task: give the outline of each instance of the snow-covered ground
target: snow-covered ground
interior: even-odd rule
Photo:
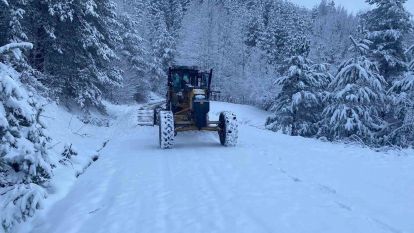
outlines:
[[[20,228],[20,232],[53,233],[90,233],[131,232],[150,233],[243,232],[324,233],[341,232],[348,233],[414,232],[414,157],[412,151],[380,153],[358,146],[335,144],[297,137],[292,137],[264,130],[263,126],[267,113],[252,107],[213,102],[211,118],[217,118],[220,110],[231,110],[239,115],[239,146],[227,148],[220,145],[217,134],[212,132],[194,132],[179,134],[176,139],[176,147],[171,150],[159,150],[158,145],[158,128],[137,126],[136,118],[137,106],[109,106],[109,112],[113,119],[110,127],[85,126],[62,111],[49,114],[51,128],[48,130],[63,141],[71,141],[79,153],[74,164],[83,164],[95,154],[99,154],[100,158],[76,179],[75,172],[68,174],[69,169],[55,172],[56,193],[50,196],[44,209],[25,227]],[[107,139],[108,145],[97,153]]]

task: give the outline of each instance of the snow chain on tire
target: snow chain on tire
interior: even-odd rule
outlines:
[[[237,118],[235,114],[231,112],[221,112],[219,119],[219,126],[220,130],[219,131],[220,143],[224,146],[234,146],[237,144],[238,134],[238,127]]]
[[[165,149],[170,149],[173,147],[174,141],[175,132],[174,129],[174,117],[172,112],[170,111],[160,111],[159,114],[159,138],[160,148]]]

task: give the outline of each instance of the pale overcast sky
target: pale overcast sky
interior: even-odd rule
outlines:
[[[354,13],[356,13],[360,10],[362,10],[369,9],[369,5],[363,0],[335,0],[336,4],[344,6],[345,8]],[[320,0],[290,0],[293,2],[299,5],[306,6],[304,7],[312,8],[312,7],[320,2]],[[408,0],[406,3],[406,9],[413,14],[414,14],[414,0]]]

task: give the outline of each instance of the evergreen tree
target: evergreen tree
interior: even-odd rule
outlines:
[[[4,0],[0,2],[0,8],[2,9],[0,12],[0,29],[2,33],[0,35],[0,44],[6,44],[12,42],[21,42],[27,40],[27,36],[23,29],[22,23],[25,13],[25,8],[27,4],[25,0],[18,0],[8,1]]]
[[[149,53],[146,49],[146,45],[144,40],[136,29],[138,27],[138,23],[129,17],[130,16],[125,14],[119,17],[122,25],[121,33],[122,41],[121,46],[118,50],[120,51],[120,62],[119,66],[123,71],[123,77],[122,87],[115,89],[116,95],[116,99],[125,102],[134,100],[137,101],[144,101],[149,93],[150,87],[150,81],[148,75],[150,65],[149,60]]]
[[[323,110],[324,118],[321,125],[324,126],[320,132],[320,136],[326,136],[331,140],[335,140],[352,137],[356,137],[364,142],[371,144],[375,143],[375,135],[385,126],[380,116],[386,97],[384,89],[385,81],[381,75],[375,63],[371,61],[365,56],[368,49],[367,40],[362,43],[355,43],[355,47],[357,54],[352,58],[347,60],[342,63],[335,78],[329,86],[331,92],[327,98],[327,107]]]
[[[414,71],[410,71],[405,74],[401,80],[396,81],[390,90],[394,106],[395,106],[395,114],[394,119],[396,119],[389,128],[392,129],[391,132],[387,132],[385,139],[385,143],[395,145],[406,147],[407,146],[414,146]]]
[[[404,74],[402,78],[394,82],[388,93],[392,100],[393,111],[393,115],[392,122],[388,126],[387,130],[384,134],[385,143],[405,147],[410,146],[414,146],[414,76],[414,44],[407,49],[405,53],[410,61],[408,64],[409,71]]]
[[[331,78],[329,74],[323,66],[313,66],[309,60],[304,56],[308,54],[308,49],[305,44],[301,51],[297,51],[299,55],[291,57],[288,61],[289,68],[286,76],[277,79],[276,83],[281,86],[281,92],[277,97],[274,105],[272,109],[274,115],[268,119],[266,124],[267,128],[275,131],[280,130],[287,134],[295,136],[311,136],[315,135],[317,131],[316,124],[320,119],[321,112],[320,111],[323,106],[322,100],[324,96],[323,90],[327,85]]]
[[[173,64],[174,58],[176,52],[175,47],[176,45],[173,31],[168,31],[169,27],[166,21],[166,14],[165,9],[161,1],[152,1],[150,7],[151,26],[150,37],[150,41],[152,54],[151,55],[153,59],[150,63],[150,69],[151,75],[153,79],[152,81],[153,85],[152,89],[156,90],[161,87],[159,84],[164,82],[168,68]],[[161,88],[165,88],[163,84]]]
[[[368,3],[376,7],[363,15],[363,18],[366,25],[367,37],[372,43],[370,46],[371,53],[379,65],[380,74],[385,77],[390,86],[396,77],[397,77],[407,70],[406,58],[404,53],[403,40],[404,35],[411,31],[413,27],[412,23],[410,20],[410,14],[405,10],[404,6],[405,0],[367,0]]]
[[[17,54],[21,54],[21,49],[32,48],[32,44],[28,43],[12,43],[7,45],[0,47],[0,194],[0,205],[2,209],[0,213],[0,220],[1,228],[7,231],[11,229],[15,224],[25,220],[33,215],[36,210],[41,207],[42,200],[46,197],[46,192],[43,187],[52,176],[51,165],[49,161],[47,148],[49,139],[43,132],[44,126],[40,120],[41,108],[33,94],[26,92],[23,85],[20,81],[20,73],[13,68],[15,61],[22,59],[18,57],[10,59]]]
[[[0,35],[0,44],[17,43],[29,40],[27,31],[25,25],[28,17],[27,8],[29,7],[29,3],[26,1],[17,0],[15,1],[4,1],[0,2],[0,8],[3,8],[0,12],[0,29],[2,32]],[[20,80],[22,83],[30,85],[30,88],[35,88],[39,91],[45,92],[44,88],[37,80],[37,76],[41,77],[41,74],[38,73],[28,64],[26,54],[21,53],[24,52],[19,49],[15,49],[11,51],[13,52],[14,56],[9,56],[9,60],[13,63],[13,68],[20,72],[21,74]]]
[[[45,85],[53,90],[60,99],[67,103],[73,102],[86,111],[88,108],[93,107],[103,110],[102,99],[102,91],[113,86],[119,85],[121,78],[120,72],[115,66],[116,53],[114,52],[115,44],[121,40],[117,32],[118,24],[115,12],[115,6],[111,0],[102,0],[96,1],[92,0],[84,1],[78,0],[74,1],[48,0],[41,4],[37,9],[43,9],[42,13],[43,21],[49,23],[38,27],[47,33],[48,46],[41,48],[45,62],[43,68],[48,79],[42,80]]]

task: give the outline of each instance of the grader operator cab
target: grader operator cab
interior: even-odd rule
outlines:
[[[168,149],[173,147],[174,142],[174,138],[178,132],[191,131],[217,131],[220,139],[220,143],[225,146],[234,146],[237,142],[238,132],[236,115],[227,111],[221,112],[218,121],[210,121],[208,114],[210,110],[210,97],[213,91],[211,91],[212,71],[206,72],[200,71],[197,67],[179,66],[169,68],[167,85],[168,89],[166,97],[166,105],[165,109],[158,110],[154,110],[154,124],[159,125],[159,144],[162,149]]]

